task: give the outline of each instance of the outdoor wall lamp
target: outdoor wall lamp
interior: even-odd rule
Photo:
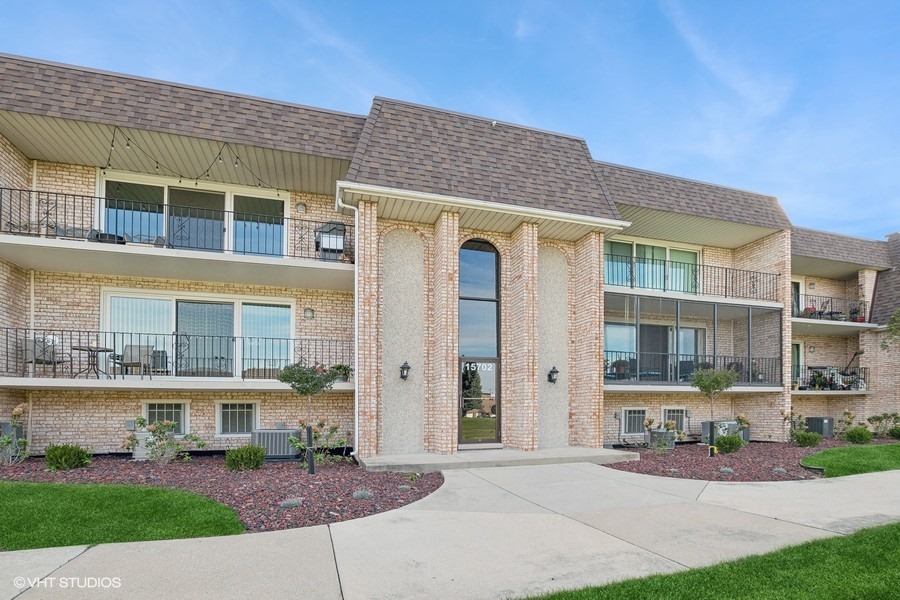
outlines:
[[[554,365],[549,372],[547,377],[549,382],[554,384],[557,382],[558,378],[559,371]]]
[[[404,361],[403,365],[401,365],[400,370],[400,378],[404,381],[408,379],[410,368],[411,368],[407,361]]]
[[[310,320],[315,318],[315,310],[311,308],[305,308],[304,311],[304,317],[306,320]]]

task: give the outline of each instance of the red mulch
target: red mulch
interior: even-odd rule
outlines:
[[[162,467],[147,461],[132,461],[130,457],[95,456],[90,467],[68,471],[47,472],[44,459],[31,458],[16,466],[0,466],[0,480],[17,481],[75,483],[114,483],[146,485],[180,489],[197,493],[233,508],[248,531],[270,531],[338,522],[367,516],[401,507],[427,496],[442,485],[443,477],[438,473],[423,474],[416,482],[408,481],[408,473],[368,472],[353,464],[317,465],[316,474],[311,476],[296,462],[268,462],[258,471],[231,472],[226,470],[223,456],[207,455],[194,457],[191,461],[178,461]],[[301,500],[300,507],[280,508],[280,503],[287,500]],[[362,490],[369,492],[373,497],[356,499],[353,493]]]
[[[659,456],[646,449],[639,449],[640,460],[605,465],[619,470],[658,476],[715,481],[745,482],[799,480],[821,478],[819,474],[801,467],[800,461],[804,456],[832,448],[853,445],[840,440],[825,438],[814,448],[799,447],[791,443],[752,442],[737,452],[730,454],[719,454],[713,458],[708,458],[708,446],[696,444],[678,444],[676,449]],[[895,439],[875,439],[872,443],[892,443]],[[723,467],[734,472],[722,472]]]

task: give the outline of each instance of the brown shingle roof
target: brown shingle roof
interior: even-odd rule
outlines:
[[[798,227],[793,227],[791,238],[792,254],[798,256],[820,258],[881,268],[887,268],[893,265],[888,254],[888,247],[884,241],[870,240]]]
[[[887,324],[890,317],[900,306],[900,233],[895,233],[888,236],[888,240],[886,244],[888,257],[894,268],[890,270],[879,272],[876,285],[871,321],[880,324]]]
[[[779,201],[775,197],[638,169],[597,161],[598,168],[614,202],[639,207],[776,229],[789,229],[791,224]]]
[[[349,160],[352,156],[366,117],[199,88],[26,58],[0,54],[0,110],[5,110],[168,133]]]
[[[351,182],[550,210],[611,219],[620,219],[595,172],[586,143],[582,139],[382,98],[375,98],[346,179]]]

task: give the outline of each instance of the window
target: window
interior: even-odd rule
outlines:
[[[686,409],[682,408],[664,408],[662,414],[662,419],[664,424],[667,421],[674,421],[676,430],[682,431],[686,431],[685,426]]]
[[[487,358],[495,358],[499,356],[498,338],[499,328],[499,256],[493,246],[486,242],[474,240],[464,243],[460,251],[459,352],[460,356]]]
[[[646,409],[625,408],[622,413],[623,414],[622,425],[624,435],[632,435],[641,434],[645,431],[643,423],[646,418]]]
[[[146,418],[149,423],[168,420],[176,423],[175,434],[182,435],[188,431],[186,405],[179,403],[151,403],[146,405]]]
[[[686,250],[626,241],[604,241],[605,285],[631,286],[647,289],[658,289],[693,294],[698,292],[699,272],[699,252],[692,250]]]
[[[219,406],[219,433],[224,435],[249,434],[255,428],[256,420],[256,403],[226,403]]]
[[[106,198],[101,227],[104,231],[124,237],[128,241],[168,247],[269,256],[284,256],[286,248],[285,200],[277,198],[269,198],[260,190],[261,197],[240,194],[241,188],[207,183],[198,187],[185,188],[176,186],[178,181],[162,177],[135,177],[136,181],[127,181],[132,177],[122,174],[124,181],[108,179],[104,181]]]

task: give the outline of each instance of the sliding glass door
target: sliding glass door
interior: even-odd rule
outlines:
[[[234,373],[234,303],[201,302],[177,300],[176,305],[176,375],[185,376],[214,377],[231,377]]]

